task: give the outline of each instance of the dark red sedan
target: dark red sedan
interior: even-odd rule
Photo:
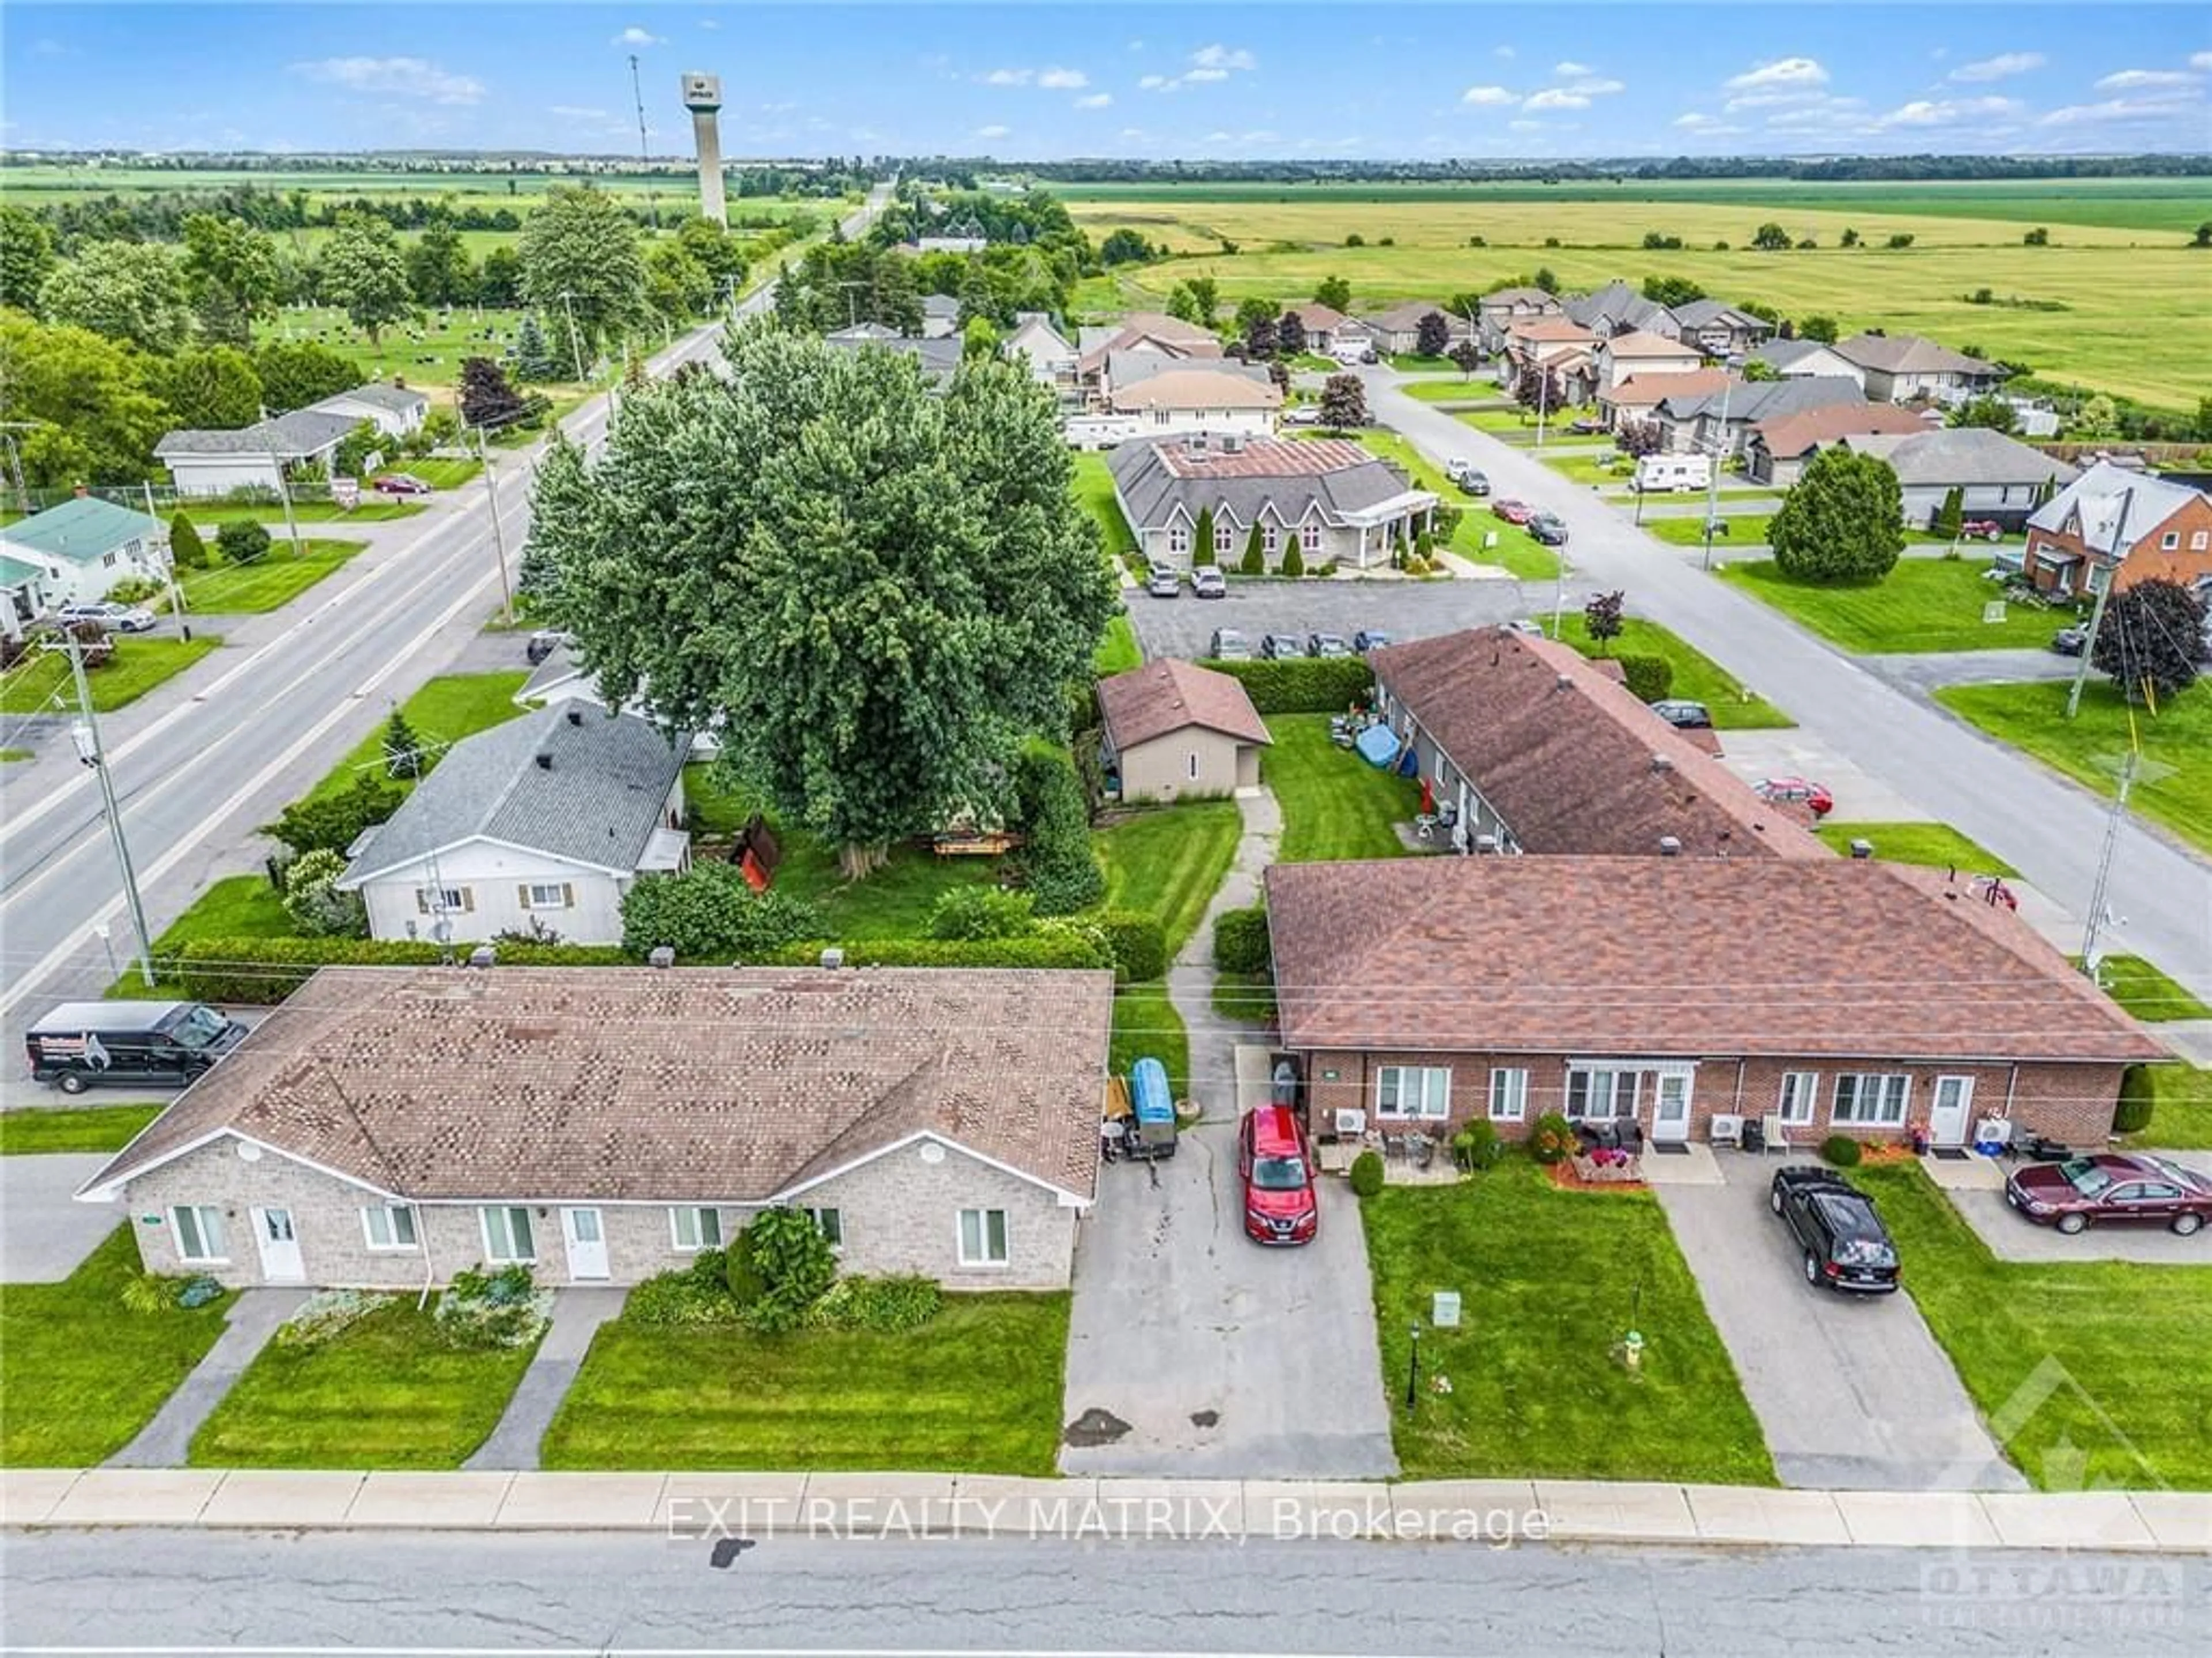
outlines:
[[[1303,1126],[1294,1111],[1279,1104],[1256,1108],[1246,1114],[1239,1129],[1239,1170],[1244,1193],[1244,1230],[1254,1241],[1268,1245],[1297,1245],[1310,1242],[1316,1236],[1318,1214],[1312,1159]]]
[[[2007,1202],[2033,1222],[2053,1226],[2063,1234],[2077,1234],[2094,1224],[2161,1222],[2179,1236],[2194,1235],[2212,1218],[2212,1179],[2163,1158],[2146,1155],[2112,1153],[2027,1165],[2014,1171],[2006,1183]]]
[[[425,481],[411,474],[402,473],[380,475],[372,481],[372,488],[379,493],[393,495],[414,495],[432,494],[432,487]]]
[[[1512,498],[1493,499],[1491,509],[1493,514],[1509,523],[1517,525],[1526,525],[1536,510],[1528,503]]]

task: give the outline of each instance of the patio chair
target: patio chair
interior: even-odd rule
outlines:
[[[1639,1157],[1644,1149],[1644,1136],[1639,1125],[1633,1119],[1620,1121],[1616,1129],[1618,1148],[1633,1157]]]
[[[1760,1121],[1765,1151],[1786,1154],[1792,1150],[1784,1116],[1778,1111],[1765,1114]]]

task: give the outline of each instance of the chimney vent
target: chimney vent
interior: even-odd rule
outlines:
[[[1650,769],[1655,773],[1667,773],[1674,770],[1674,763],[1670,757],[1662,753],[1654,752],[1650,756]]]
[[[88,486],[82,482],[74,486],[73,494],[75,497],[80,499],[88,498],[89,495]]]
[[[836,969],[842,967],[844,961],[844,952],[841,948],[832,947],[823,950],[819,960],[820,966],[826,969]]]
[[[1572,688],[1573,682],[1571,675],[1562,672],[1555,676],[1554,689],[1558,690],[1567,690]]]
[[[1683,845],[1678,837],[1669,835],[1662,836],[1658,843],[1660,853],[1662,857],[1679,857]]]
[[[546,749],[540,749],[534,756],[537,766],[542,770],[550,772],[553,769],[554,757],[550,750]]]
[[[1863,838],[1854,838],[1849,844],[1849,853],[1851,859],[1861,860],[1872,859],[1874,853],[1872,841]]]
[[[467,959],[466,965],[471,969],[488,969],[494,965],[495,959],[495,948],[489,944],[482,944],[473,948]]]
[[[666,969],[673,967],[676,954],[671,946],[662,945],[651,949],[647,958],[649,966],[655,969]]]
[[[584,723],[583,712],[581,708],[572,705],[566,711],[567,722],[573,727],[580,728]]]

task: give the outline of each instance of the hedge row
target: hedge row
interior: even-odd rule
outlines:
[[[1214,966],[1220,971],[1257,975],[1269,972],[1271,948],[1265,907],[1256,904],[1247,908],[1225,911],[1216,917],[1213,938]]]
[[[1673,665],[1664,657],[1644,654],[1622,654],[1616,659],[1621,667],[1627,689],[1647,705],[1665,700],[1672,694],[1674,674]]]
[[[1018,937],[984,940],[879,939],[853,941],[805,941],[789,945],[760,960],[763,965],[810,965],[817,962],[823,950],[841,949],[845,965],[1034,969],[1101,969],[1114,965],[1105,947],[1096,933],[1074,927],[1046,929]]]
[[[1258,712],[1262,714],[1339,713],[1368,699],[1373,680],[1366,663],[1358,657],[1239,660],[1207,660],[1205,665],[1240,680]]]
[[[188,999],[217,1003],[266,1005],[283,1001],[320,967],[331,965],[431,965],[449,953],[465,957],[466,944],[447,949],[428,942],[366,940],[338,938],[216,938],[191,941],[173,956],[156,962],[161,974],[176,978]],[[497,961],[507,966],[602,966],[630,964],[634,961],[617,946],[553,945],[502,943],[497,946]]]
[[[1108,912],[1088,921],[1103,936],[1115,967],[1118,983],[1146,982],[1164,978],[1169,966],[1165,928],[1158,918],[1143,913]]]

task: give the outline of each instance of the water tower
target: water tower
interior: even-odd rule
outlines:
[[[692,114],[698,164],[702,216],[720,225],[726,222],[721,160],[720,153],[717,115],[722,101],[719,76],[686,71],[681,77],[682,99]]]

